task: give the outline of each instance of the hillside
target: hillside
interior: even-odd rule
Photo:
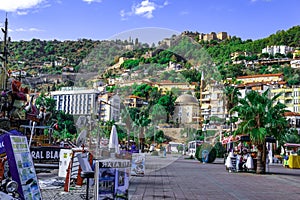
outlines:
[[[9,69],[14,70],[29,69],[29,74],[61,74],[66,66],[71,67],[76,74],[81,67],[80,73],[93,72],[100,74],[105,78],[113,76],[120,76],[124,70],[131,70],[132,72],[142,70],[146,71],[148,75],[154,77],[154,80],[159,81],[160,77],[156,77],[153,73],[167,68],[170,61],[178,64],[186,70],[180,73],[190,82],[196,82],[200,78],[199,74],[190,71],[194,60],[189,58],[209,57],[209,56],[216,65],[217,69],[220,73],[222,79],[244,75],[265,73],[282,72],[287,76],[299,73],[298,71],[278,67],[270,70],[265,66],[255,69],[250,70],[241,65],[232,65],[230,57],[231,53],[239,51],[242,52],[249,52],[254,56],[247,59],[257,59],[257,57],[266,46],[277,45],[285,45],[298,48],[300,47],[300,26],[295,26],[287,30],[280,30],[266,38],[253,41],[251,40],[242,41],[239,37],[234,36],[230,39],[221,42],[211,41],[198,41],[197,44],[202,46],[205,52],[194,52],[192,48],[183,41],[174,41],[173,35],[171,39],[173,43],[176,43],[176,47],[162,50],[156,48],[167,48],[162,45],[150,48],[148,44],[142,44],[137,41],[123,41],[119,40],[113,41],[95,41],[87,39],[82,39],[75,41],[57,41],[57,40],[43,41],[35,38],[30,41],[14,41],[9,44]],[[116,63],[121,56],[125,57],[128,59],[125,63],[121,65],[122,71],[113,71],[107,72],[106,69]],[[173,77],[170,70],[166,76],[172,81],[179,81],[178,76]],[[211,62],[205,58],[200,62]],[[151,56],[146,57],[148,52],[152,52]],[[185,52],[182,54],[175,52]]]

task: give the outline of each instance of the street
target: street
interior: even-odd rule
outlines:
[[[242,200],[269,199],[275,200],[278,199],[299,199],[300,193],[300,169],[288,169],[279,164],[270,165],[268,174],[260,175],[253,173],[230,173],[224,169],[223,159],[217,159],[213,164],[203,164],[196,160],[187,159],[183,156],[175,155],[167,155],[167,157],[146,155],[146,173],[143,177],[135,176],[130,177],[129,194],[129,199],[207,199],[217,199],[228,200],[238,199]],[[86,187],[75,187],[68,193],[63,192],[63,188],[51,189],[42,189],[42,194],[44,199],[54,199],[61,198],[73,200],[80,199],[80,194],[84,193]]]

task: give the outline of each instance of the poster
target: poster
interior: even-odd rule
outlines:
[[[24,197],[25,200],[38,200],[42,199],[42,198],[35,170],[33,161],[29,150],[26,136],[7,135],[4,139],[4,143],[9,165],[10,171],[12,175],[12,179],[16,181],[19,185],[18,190],[19,194]]]
[[[61,177],[66,178],[67,174],[67,170],[72,157],[72,149],[62,149],[60,150],[59,159],[59,166],[58,177]]]
[[[131,175],[136,176],[143,176],[145,173],[145,154],[143,153],[133,153],[132,156],[131,173]]]
[[[130,160],[116,159],[110,159],[106,160],[98,160],[95,164],[96,168],[95,172],[96,176],[95,192],[96,200],[111,199],[128,199],[129,178],[130,174],[130,167],[131,165]]]

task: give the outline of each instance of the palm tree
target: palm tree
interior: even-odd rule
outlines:
[[[233,107],[237,105],[239,100],[239,96],[241,96],[241,94],[237,87],[236,86],[228,85],[226,87],[225,85],[224,91],[227,104],[226,105],[227,111],[230,111]]]
[[[226,106],[227,112],[229,115],[230,135],[231,133],[232,135],[233,127],[233,123],[237,121],[232,119],[232,112],[230,112],[231,109],[237,105],[238,105],[239,99],[239,98],[241,95],[241,94],[237,87],[233,85],[226,85],[224,89],[224,91],[226,102]]]
[[[286,118],[284,116],[285,108],[286,106],[276,100],[281,94],[280,93],[276,95],[270,99],[268,96],[270,90],[267,90],[261,94],[256,91],[251,91],[246,94],[245,98],[239,100],[239,105],[235,106],[231,111],[232,112],[236,111],[238,113],[238,117],[243,121],[239,125],[236,133],[249,134],[251,139],[252,143],[256,145],[258,150],[257,155],[257,168],[256,173],[265,173],[266,155],[266,136],[273,136],[277,139],[281,139],[287,129],[288,125]]]

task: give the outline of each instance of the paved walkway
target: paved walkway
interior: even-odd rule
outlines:
[[[195,199],[200,200],[204,199],[221,200],[230,200],[239,199],[241,200],[270,199],[274,200],[279,199],[300,199],[300,170],[296,169],[287,169],[282,167],[282,165],[274,165],[270,166],[270,173],[265,175],[261,175],[250,173],[230,173],[226,171],[223,162],[208,164],[199,163],[198,161],[181,158],[168,166],[160,170],[153,172],[142,177],[135,177],[131,179],[130,186],[130,199],[188,199],[190,200]]]
[[[167,155],[167,157],[153,156],[148,155],[146,158],[146,174],[142,177],[133,176],[130,178],[129,195],[129,199],[190,199],[195,199],[199,200],[208,199],[218,200],[216,199],[229,200],[239,199],[241,200],[270,199],[274,200],[279,199],[300,199],[300,170],[283,168],[282,165],[274,165],[270,166],[270,173],[265,175],[261,175],[250,173],[229,173],[226,169],[221,159],[212,164],[203,164],[196,160],[186,159],[184,157],[176,155]],[[62,198],[65,200],[72,200],[81,199],[80,194],[85,192],[85,187],[73,188],[70,193],[64,193],[63,188],[51,189],[42,189],[43,198],[48,200]]]

